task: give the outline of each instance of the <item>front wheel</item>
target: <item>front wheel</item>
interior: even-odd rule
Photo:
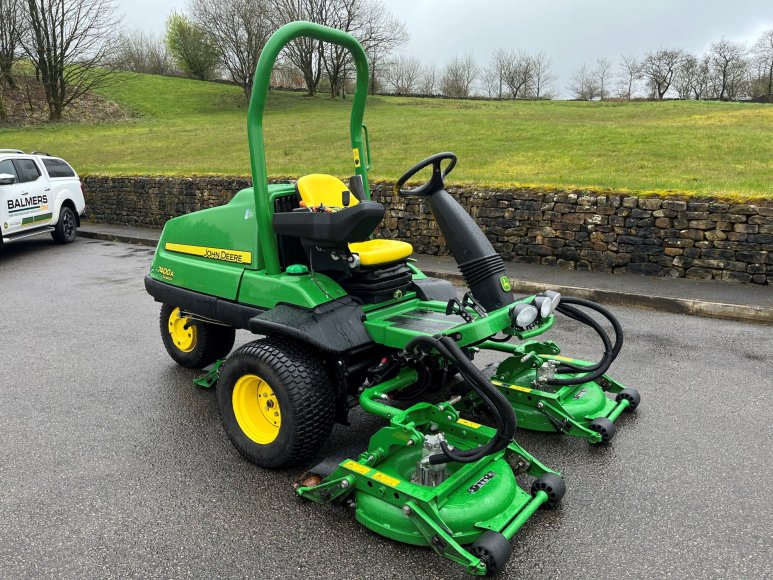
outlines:
[[[234,351],[222,366],[217,385],[219,409],[225,430],[237,450],[246,458],[261,467],[268,468],[286,467],[306,460],[316,452],[328,436],[332,428],[335,412],[335,394],[330,381],[318,357],[301,345],[284,339],[267,338],[251,342]]]
[[[164,304],[161,309],[160,316],[160,331],[163,343],[170,357],[180,365],[186,368],[202,368],[228,355],[235,341],[235,328],[196,320],[184,315],[180,308],[172,305]]]
[[[63,206],[60,211],[59,219],[54,229],[51,233],[52,238],[58,243],[63,244],[70,243],[75,240],[77,232],[77,221],[74,211],[69,207]]]

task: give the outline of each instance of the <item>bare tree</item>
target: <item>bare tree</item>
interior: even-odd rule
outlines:
[[[631,100],[635,83],[642,78],[642,63],[633,55],[622,55],[620,60],[621,82],[623,89],[621,93],[626,99]]]
[[[390,54],[409,40],[410,36],[404,22],[395,17],[385,6],[381,0],[372,0],[366,2],[361,14],[362,22],[357,35],[367,54],[370,67],[370,90],[373,95],[378,91],[378,82],[381,64],[387,61]]]
[[[438,71],[437,66],[433,63],[426,65],[422,69],[418,92],[423,95],[436,95],[438,84]]]
[[[320,80],[323,67],[323,47],[322,42],[302,35],[290,42],[285,49],[285,54],[288,60],[302,72],[308,95],[313,96],[316,92]],[[286,23],[298,20],[306,20],[321,24],[326,24],[327,0],[275,0],[272,14],[274,18],[274,27],[277,28]]]
[[[533,74],[533,84],[534,96],[536,99],[547,98],[551,98],[551,87],[553,82],[558,78],[552,71],[552,59],[541,51],[532,56]]]
[[[490,64],[481,71],[480,78],[480,82],[485,93],[488,98],[499,98],[499,86],[500,78],[497,74],[495,69]]]
[[[492,55],[491,60],[483,74],[484,80],[487,79],[493,90],[490,96],[494,96],[498,98],[502,98],[504,89],[506,84],[505,80],[510,66],[509,62],[510,56],[508,52],[502,49],[497,49]]]
[[[605,57],[597,60],[597,65],[594,74],[598,90],[598,95],[601,100],[603,100],[608,97],[608,88],[611,72],[612,62]]]
[[[416,57],[410,57],[402,56],[390,62],[386,69],[386,79],[391,91],[397,94],[407,95],[415,93],[417,87],[421,77],[421,63]]]
[[[699,61],[697,70],[695,72],[695,78],[693,84],[693,95],[696,100],[700,100],[706,98],[709,91],[709,86],[710,68],[708,56],[703,56]]]
[[[0,86],[4,85],[12,89],[16,87],[12,72],[13,66],[18,56],[20,39],[22,32],[23,23],[22,10],[23,6],[21,0],[0,0]]]
[[[141,30],[137,30],[120,36],[117,49],[110,62],[111,67],[121,70],[140,73],[164,75],[172,74],[175,70],[174,64],[163,40]]]
[[[738,89],[738,84],[744,72],[746,55],[748,50],[745,44],[722,39],[711,44],[709,54],[712,70],[716,83],[719,87],[718,99],[722,100],[735,97],[729,93],[736,93]]]
[[[280,57],[274,66],[272,71],[271,86],[276,87],[292,89],[301,89],[305,87],[304,78],[300,71],[289,60]]]
[[[110,74],[109,69],[105,68],[114,47],[115,30],[119,22],[115,17],[112,0],[27,0],[26,20],[29,32],[22,38],[22,46],[39,73],[45,91],[50,121],[61,120],[63,110],[73,101],[107,81]]]
[[[470,53],[463,57],[458,57],[447,63],[440,81],[440,90],[443,95],[455,98],[466,98],[470,96],[472,85],[478,75],[478,67]]]
[[[672,84],[676,90],[680,99],[690,99],[696,92],[696,85],[700,82],[701,62],[697,56],[687,53],[684,57],[674,77]]]
[[[328,79],[331,97],[343,94],[347,72],[347,68],[351,61],[349,50],[337,44],[323,43],[323,58],[322,62]],[[359,28],[362,23],[360,16],[364,3],[360,0],[327,0],[325,14],[326,25],[357,35]]]
[[[656,51],[648,53],[642,64],[642,71],[645,77],[650,83],[654,96],[662,100],[670,87],[677,70],[682,60],[684,52],[680,49],[660,49]]]
[[[505,82],[513,99],[522,98],[528,92],[533,81],[534,73],[534,66],[531,57],[522,50],[506,52],[505,69]]]
[[[213,39],[219,53],[220,63],[228,73],[232,81],[242,88],[246,99],[249,101],[252,88],[253,79],[259,56],[273,29],[268,12],[268,4],[266,0],[190,0],[190,10],[194,20],[199,26],[207,30]]]
[[[759,83],[763,91],[762,95],[766,96],[769,103],[773,103],[773,28],[764,32],[755,44],[753,48],[753,52],[758,71],[759,78],[761,82]]]
[[[580,70],[573,75],[569,88],[572,92],[576,100],[591,100],[598,96],[598,88],[596,76],[593,72],[588,69],[587,65],[583,64]]]

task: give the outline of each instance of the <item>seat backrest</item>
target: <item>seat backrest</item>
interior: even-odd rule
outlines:
[[[315,207],[321,204],[327,207],[335,207],[339,208],[343,207],[343,193],[350,190],[341,180],[333,176],[325,174],[309,174],[298,179],[297,184],[299,194],[301,199],[307,207]],[[349,195],[349,207],[353,206],[359,203],[357,198],[351,193]]]

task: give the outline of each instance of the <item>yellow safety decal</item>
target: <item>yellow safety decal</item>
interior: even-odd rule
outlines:
[[[244,264],[250,264],[252,261],[252,253],[244,251],[179,244],[169,242],[165,244],[165,250],[181,253],[193,255],[215,260]]]
[[[477,429],[481,427],[481,425],[477,423],[464,419],[461,418],[457,420],[457,423],[474,429]]]
[[[371,468],[358,463],[352,460],[348,460],[341,465],[345,468],[360,474],[363,475],[369,473],[371,470]]]
[[[354,163],[355,167],[360,167],[361,163],[360,155],[359,150],[358,148],[353,148],[353,153]]]
[[[390,476],[381,472],[376,472],[372,477],[372,479],[389,486],[393,487],[397,486],[400,482],[400,480],[396,478]]]
[[[492,384],[499,386],[503,386],[508,388],[512,390],[516,390],[521,392],[528,393],[532,392],[532,389],[524,387],[514,384],[507,384],[500,381],[492,380]]]

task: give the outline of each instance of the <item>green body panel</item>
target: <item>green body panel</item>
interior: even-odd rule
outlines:
[[[254,272],[245,270],[239,296],[239,302],[265,308],[272,308],[281,303],[286,303],[310,309],[334,299],[343,297],[347,294],[337,283],[325,275],[316,273],[313,278],[310,274],[298,275],[286,274],[268,275],[265,270]]]
[[[346,294],[339,285],[325,275],[316,274],[314,280],[310,276],[285,274],[267,275],[263,265],[263,256],[257,250],[258,240],[255,216],[255,201],[252,188],[247,188],[237,193],[230,202],[224,205],[195,212],[169,220],[164,227],[151,268],[151,277],[160,281],[191,290],[257,307],[271,308],[282,302],[311,308]],[[190,246],[250,252],[252,259],[248,265],[171,251],[166,248],[167,243]],[[271,208],[276,197],[294,194],[294,186],[290,184],[272,184],[269,188],[269,199]]]
[[[151,269],[151,277],[176,286],[231,300],[236,300],[243,271],[247,268],[256,269],[262,267],[262,259],[257,251],[257,228],[254,216],[254,201],[251,189],[246,189],[237,193],[228,204],[191,213],[167,221],[161,235]],[[167,243],[250,252],[252,258],[249,264],[229,262],[167,250]]]

